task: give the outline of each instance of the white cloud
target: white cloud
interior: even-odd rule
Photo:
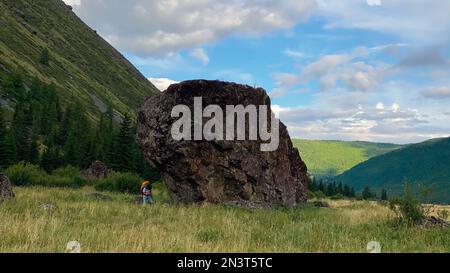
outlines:
[[[80,5],[80,1],[82,0],[64,0],[64,2],[68,5],[74,6],[75,5]]]
[[[305,57],[305,53],[302,52],[289,49],[285,49],[283,53],[287,56],[289,57],[296,58],[301,58]]]
[[[416,49],[414,48],[408,52],[407,56],[402,59],[399,64],[400,66],[411,67],[415,67],[438,66],[445,66],[449,64],[449,63],[440,51],[440,49],[436,47],[425,47],[427,48]]]
[[[194,0],[190,1],[176,0],[132,0],[128,1],[116,0],[81,0],[80,5],[75,6],[74,11],[86,22],[110,42],[120,49],[142,56],[160,56],[182,50],[191,50],[233,35],[260,35],[278,29],[289,29],[308,18],[309,13],[316,7],[316,2],[312,0],[299,1],[295,0],[265,1],[246,0],[242,1],[216,0]]]
[[[401,106],[397,103],[393,103],[391,107],[391,108],[394,113],[399,111],[400,107]]]
[[[448,125],[443,127],[432,123],[427,119],[427,115],[420,112],[414,109],[408,109],[400,110],[399,106],[394,103],[390,109],[383,106],[383,111],[370,107],[359,106],[347,109],[341,108],[325,108],[323,102],[310,107],[288,108],[282,107],[278,105],[273,105],[272,109],[286,125],[292,137],[311,139],[361,140],[371,141],[401,143],[403,144],[408,143],[419,142],[431,138],[448,136],[450,131]]]
[[[367,4],[370,6],[381,6],[382,3],[381,0],[367,0]]]
[[[302,74],[302,78],[307,79],[324,76],[326,74],[331,70],[338,66],[351,60],[351,56],[346,54],[339,55],[326,55],[322,57],[317,61],[310,64],[303,70]]]
[[[209,63],[210,60],[209,57],[203,48],[196,48],[191,52],[191,56],[196,59],[198,60],[205,65]]]
[[[384,110],[385,108],[384,104],[382,102],[378,102],[376,106],[376,109],[379,110]]]
[[[434,87],[430,87],[425,90],[424,95],[425,97],[437,99],[445,99],[450,98],[450,86],[436,86]]]
[[[450,8],[450,1],[399,0],[391,0],[387,1],[371,0],[366,1],[356,0],[334,1],[336,0],[318,0],[318,15],[323,17],[328,23],[326,28],[341,28],[360,29],[376,31],[389,34],[393,34],[407,41],[416,42],[423,44],[431,44],[444,43],[450,41],[450,16],[448,16]]]
[[[286,91],[296,86],[317,80],[319,83],[321,90],[328,90],[336,87],[339,82],[351,90],[361,90],[363,91],[371,89],[378,85],[385,71],[385,67],[379,64],[377,67],[356,59],[366,58],[370,52],[365,47],[359,47],[349,53],[326,55],[322,56],[317,60],[306,65],[298,74],[288,73],[274,73],[276,87],[274,91],[278,94],[283,95],[291,92]]]
[[[178,83],[179,82],[166,78],[148,78],[148,80],[152,82],[155,86],[156,87],[161,91],[165,91],[170,85]]]

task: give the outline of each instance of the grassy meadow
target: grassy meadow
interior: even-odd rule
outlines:
[[[364,201],[328,200],[332,208],[316,208],[309,204],[295,209],[286,208],[253,210],[245,208],[209,205],[187,206],[171,204],[164,190],[159,187],[155,189],[156,205],[143,207],[134,203],[135,196],[116,193],[107,193],[113,200],[103,201],[94,199],[87,194],[95,191],[90,187],[75,189],[33,187],[24,188],[15,187],[16,199],[0,203],[0,252],[65,252],[67,243],[75,240],[81,243],[81,252],[367,252],[367,243],[371,241],[379,241],[382,247],[382,252],[450,252],[450,229],[433,228],[429,229],[421,229],[416,227],[398,226],[394,223],[393,216],[387,207],[376,202]],[[56,208],[47,210],[42,208],[42,204],[52,204]]]

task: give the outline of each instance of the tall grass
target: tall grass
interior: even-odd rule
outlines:
[[[393,215],[388,208],[375,202],[363,201],[327,201],[332,205],[332,209],[320,209],[309,206],[293,209],[273,209],[253,210],[242,208],[210,205],[182,206],[168,203],[164,197],[166,193],[158,189],[155,192],[156,205],[150,206],[135,205],[131,195],[110,193],[113,201],[102,201],[91,199],[88,194],[93,188],[69,189],[33,187],[29,188],[16,188],[17,199],[0,204],[0,252],[64,252],[68,241],[79,240],[83,252],[365,252],[368,241],[379,241],[383,252],[450,252],[450,229],[420,229],[412,227],[395,225],[392,220]],[[38,206],[43,203],[50,203],[57,207],[53,210],[44,210]]]

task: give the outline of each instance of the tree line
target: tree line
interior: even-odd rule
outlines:
[[[328,197],[339,197],[356,198],[360,198],[366,200],[373,199],[388,200],[387,191],[384,189],[381,190],[380,197],[378,198],[377,194],[372,191],[369,186],[365,186],[360,195],[355,190],[355,188],[341,182],[331,181],[326,181],[322,179],[317,181],[315,177],[310,177],[308,185],[308,190],[314,193],[324,195]]]
[[[24,161],[38,165],[43,169],[50,172],[60,167],[69,165],[84,169],[97,159],[104,162],[113,169],[120,172],[133,172],[145,177],[158,177],[157,173],[149,167],[135,141],[135,128],[130,115],[126,114],[119,125],[115,124],[113,111],[111,107],[100,116],[100,122],[96,125],[88,119],[80,102],[75,101],[64,108],[61,103],[55,86],[43,83],[36,79],[31,84],[28,91],[20,75],[14,75],[5,77],[2,83],[2,88],[8,98],[15,98],[15,105],[14,114],[9,126],[6,121],[3,107],[0,107],[0,169],[4,169],[11,165]]]

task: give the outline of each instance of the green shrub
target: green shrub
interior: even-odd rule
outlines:
[[[29,163],[21,162],[17,164],[12,166],[11,166],[5,171],[6,175],[10,178],[12,184],[16,186],[37,186],[58,187],[62,187],[79,188],[89,184],[87,181],[81,177],[80,171],[73,167],[69,166],[55,170],[52,175],[48,175],[45,171],[41,169],[37,166]]]
[[[48,176],[45,186],[52,187],[74,187],[73,182],[73,178],[69,177],[55,176]]]
[[[74,178],[75,177],[81,177],[81,173],[79,169],[70,165],[67,166],[58,168],[59,169],[54,170],[51,174],[55,176],[64,177],[70,177]]]
[[[126,193],[138,194],[140,191],[140,185],[141,179],[139,175],[132,173],[123,173],[115,172],[110,175],[106,178],[100,181],[95,185],[95,189],[99,191],[112,191]]]
[[[91,183],[91,182],[83,178],[81,173],[79,169],[70,165],[63,167],[57,169],[52,172],[51,183],[50,181],[50,186],[61,187],[65,187],[80,188],[84,186],[92,184]]]
[[[326,198],[326,195],[321,191],[318,191],[314,192],[316,198],[318,199],[322,199]]]
[[[343,195],[339,193],[335,195],[330,197],[331,200],[340,200],[345,199]]]
[[[30,163],[21,162],[11,166],[4,172],[9,178],[12,184],[16,186],[24,186],[43,185],[46,183],[47,173],[41,169],[37,166]]]
[[[403,223],[414,224],[420,222],[425,216],[425,211],[420,201],[414,197],[409,187],[408,182],[404,182],[404,196],[400,198],[394,198],[389,201],[389,207],[396,215],[398,220]]]
[[[53,187],[77,188],[80,188],[84,186],[88,185],[88,182],[82,178],[78,176],[73,177],[67,176],[56,176],[52,175],[47,177],[47,180],[44,186]]]

